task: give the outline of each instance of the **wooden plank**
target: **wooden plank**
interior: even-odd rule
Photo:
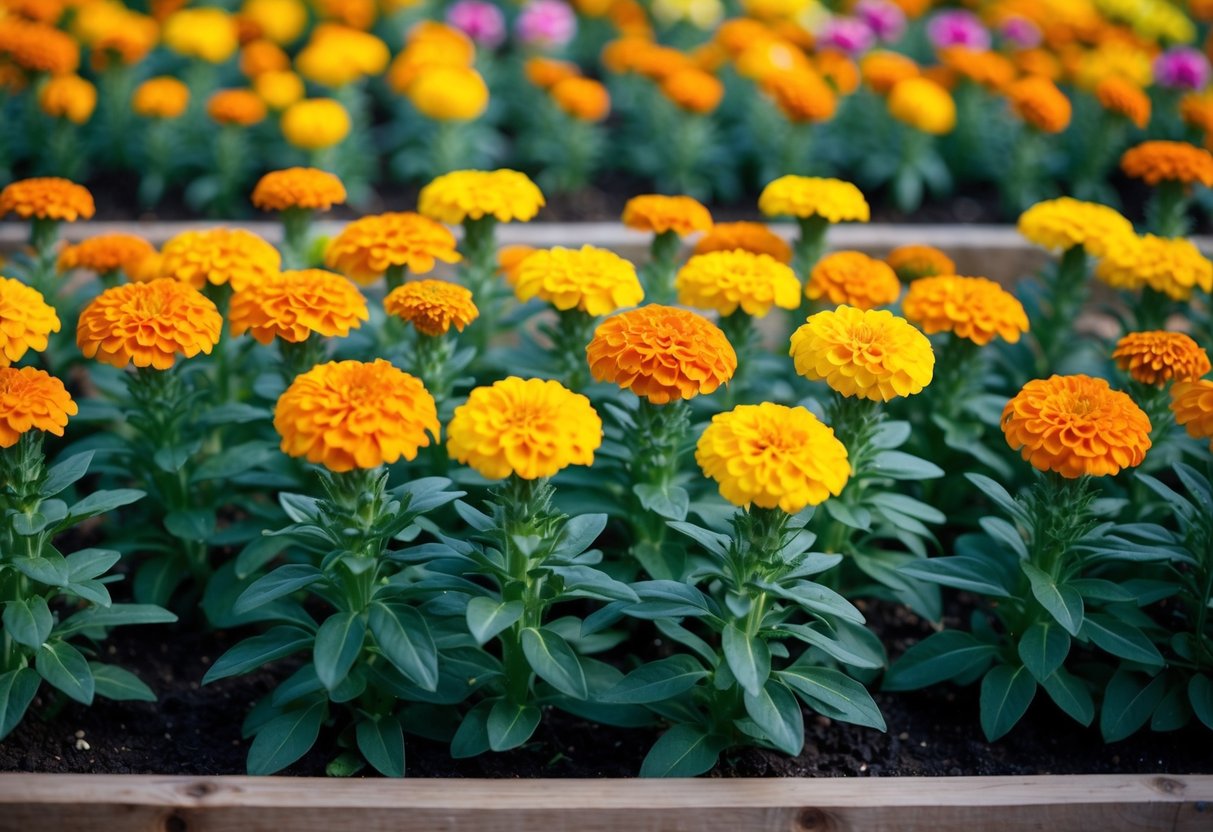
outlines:
[[[642,832],[750,832],[976,832],[1180,830],[1192,832],[1213,830],[1213,776],[1106,775],[1021,777],[756,779],[647,781],[639,780],[339,780],[284,778],[0,774],[0,830],[16,832],[59,829],[152,832],[429,832],[472,828],[482,832],[598,832],[617,828]]]

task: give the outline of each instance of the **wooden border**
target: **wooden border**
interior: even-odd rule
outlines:
[[[471,828],[484,832],[572,832],[684,830],[698,832],[976,832],[1027,832],[1111,832],[1213,829],[1213,775],[1110,775],[1017,777],[634,780],[336,780],[317,778],[184,777],[131,775],[0,774],[0,831],[58,830],[120,832],[433,832]]]

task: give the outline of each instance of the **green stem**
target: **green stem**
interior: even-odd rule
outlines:
[[[597,320],[594,316],[578,309],[558,311],[557,325],[550,332],[553,343],[553,351],[558,367],[557,372],[564,385],[574,391],[581,391],[589,381],[586,347],[592,336]]]
[[[1147,205],[1147,218],[1150,229],[1160,237],[1177,238],[1186,236],[1190,229],[1187,211],[1190,199],[1185,183],[1172,180],[1166,180],[1158,184]]]
[[[650,245],[650,259],[641,269],[640,276],[645,294],[645,300],[650,303],[668,304],[673,302],[675,279],[681,247],[681,239],[676,231],[669,230],[655,235]]]
[[[305,268],[309,265],[307,261],[308,246],[313,212],[309,209],[297,208],[288,208],[280,214],[283,227],[283,270],[300,269]]]
[[[1042,311],[1044,319],[1032,322],[1032,330],[1035,334],[1038,348],[1036,373],[1042,377],[1054,370],[1065,349],[1072,344],[1072,325],[1086,298],[1087,258],[1084,248],[1080,245],[1072,247],[1065,252],[1051,280],[1046,281],[1046,291]]]
[[[495,230],[497,221],[494,217],[486,216],[479,219],[466,219],[463,224],[464,233],[461,249],[464,259],[460,268],[460,274],[466,286],[472,291],[474,301],[480,313],[478,319],[469,326],[469,337],[478,357],[482,357],[486,352],[500,313],[499,307],[503,299],[497,268]]]

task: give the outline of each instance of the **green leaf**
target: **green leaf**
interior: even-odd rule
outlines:
[[[291,710],[267,722],[257,733],[250,747],[247,762],[247,770],[250,775],[268,775],[279,771],[303,757],[314,745],[327,710],[327,701],[317,701],[305,706]]]
[[[655,742],[643,761],[640,772],[641,777],[693,777],[705,773],[715,766],[720,754],[727,745],[727,740],[707,733],[697,726],[685,724],[679,724],[673,726]]]
[[[1164,696],[1166,689],[1165,676],[1160,674],[1151,678],[1121,668],[1111,677],[1105,690],[1100,716],[1100,730],[1105,742],[1113,742],[1127,738],[1145,725]]]
[[[41,680],[37,672],[27,666],[0,675],[0,742],[4,739],[21,721],[30,704],[36,696]]]
[[[1189,723],[1193,714],[1188,701],[1186,686],[1177,681],[1167,686],[1165,694],[1152,714],[1150,721],[1150,730],[1156,732],[1166,732],[1180,729]]]
[[[235,577],[242,580],[256,572],[266,565],[285,548],[289,545],[290,541],[286,536],[262,536],[252,540],[245,545],[235,559],[234,570]]]
[[[1137,627],[1106,615],[1093,615],[1087,617],[1082,628],[1082,635],[1112,655],[1154,667],[1162,667],[1164,663],[1162,655],[1148,637]]]
[[[521,645],[528,662],[537,675],[561,692],[576,699],[586,699],[588,691],[584,670],[578,656],[562,637],[548,628],[525,628],[521,634]]]
[[[22,645],[36,650],[49,638],[54,622],[53,616],[43,596],[33,596],[29,601],[19,598],[6,602],[2,618],[4,629],[13,640]]]
[[[71,698],[86,705],[91,704],[95,693],[95,682],[87,660],[78,650],[65,642],[58,641],[41,645],[35,653],[35,667],[39,675],[50,684]]]
[[[953,679],[971,671],[976,672],[994,659],[998,652],[995,646],[979,641],[969,633],[957,630],[945,630],[934,634],[914,645],[893,664],[884,677],[883,689],[887,691],[898,691],[919,689]]]
[[[317,630],[313,652],[313,659],[317,676],[327,690],[333,690],[345,679],[361,651],[367,627],[366,622],[362,615],[352,612],[336,613],[326,619]]]
[[[59,526],[63,528],[73,525],[84,519],[106,513],[123,506],[136,502],[146,496],[144,491],[133,489],[117,489],[109,490],[95,491],[69,508],[68,516]]]
[[[254,582],[238,597],[233,607],[233,612],[238,615],[248,612],[269,602],[293,593],[323,579],[325,574],[316,567],[309,564],[288,564],[278,568]]]
[[[979,522],[982,529],[991,537],[1007,546],[1020,560],[1026,560],[1030,555],[1026,544],[1018,529],[1006,520],[996,517],[982,517]]]
[[[1071,717],[1084,726],[1089,726],[1094,718],[1095,710],[1093,698],[1084,681],[1059,667],[1051,676],[1042,682],[1043,687],[1055,704]]]
[[[1188,692],[1189,701],[1196,716],[1207,727],[1213,730],[1213,683],[1208,676],[1201,673],[1196,673],[1189,679]]]
[[[114,604],[107,608],[97,607],[90,608],[74,615],[56,629],[56,634],[65,635],[90,628],[172,623],[177,621],[177,615],[157,605],[145,604]]]
[[[787,754],[794,756],[799,754],[803,747],[805,737],[802,711],[796,697],[782,684],[773,678],[767,681],[759,695],[755,696],[747,693],[743,696],[747,714],[764,732],[775,747]]]
[[[120,553],[112,550],[90,548],[78,551],[66,557],[69,573],[69,581],[76,582],[96,578],[106,573],[121,557]]]
[[[173,536],[183,540],[195,542],[204,542],[215,532],[216,524],[216,516],[214,512],[208,509],[190,509],[169,512],[163,519],[165,527]]]
[[[825,625],[783,624],[778,628],[817,648],[838,661],[857,668],[870,669],[882,667],[883,662],[872,656],[857,651],[845,642],[818,631],[813,627]]]
[[[867,469],[861,473],[901,480],[909,480],[918,481],[942,477],[944,473],[943,469],[931,462],[900,451],[888,450],[877,454],[871,461]]]
[[[1083,597],[1076,590],[1064,584],[1057,584],[1050,575],[1027,561],[1020,563],[1021,569],[1028,578],[1034,596],[1056,621],[1071,635],[1077,635],[1081,629],[1084,613]]]
[[[57,463],[49,468],[41,490],[41,495],[44,499],[55,496],[71,485],[78,481],[86,474],[94,456],[94,451],[87,451],[70,457]]]
[[[463,759],[478,756],[490,750],[490,744],[487,729],[488,716],[495,702],[491,700],[482,700],[465,715],[451,741],[450,752],[453,759]]]
[[[821,708],[832,718],[851,723],[875,728],[882,731],[886,730],[886,725],[877,705],[863,685],[838,670],[810,665],[795,664],[783,670],[776,671],[774,675],[802,696],[810,707]]]
[[[518,705],[503,698],[496,701],[489,712],[486,723],[486,728],[491,751],[504,751],[520,746],[532,736],[541,719],[541,710],[533,705]]]
[[[585,565],[551,567],[551,573],[560,577],[564,583],[565,594],[589,597],[601,600],[621,600],[635,602],[640,600],[634,589],[624,582],[614,579],[604,571]]]
[[[145,683],[132,673],[120,667],[90,661],[89,666],[94,677],[96,695],[115,701],[143,701],[152,702],[156,701],[156,695]]]
[[[1006,734],[1025,714],[1035,695],[1037,684],[1026,667],[999,664],[986,673],[981,685],[980,704],[980,721],[987,739],[992,742]]]
[[[499,633],[509,627],[521,618],[524,608],[522,601],[499,602],[489,597],[476,597],[469,601],[466,612],[467,623],[469,631],[478,644],[483,645]]]
[[[1031,518],[1025,508],[999,483],[987,476],[974,473],[966,473],[965,477],[988,497],[997,507],[1017,521],[1026,525],[1030,524]]]
[[[309,647],[315,641],[312,633],[294,626],[282,625],[272,628],[264,633],[245,640],[235,645],[218,658],[202,679],[204,685],[217,680],[249,672],[267,663]]]
[[[685,521],[689,507],[689,495],[684,488],[677,486],[662,486],[642,483],[634,485],[632,489],[644,510],[653,512],[666,520],[679,521]]]
[[[405,746],[401,723],[393,717],[385,717],[377,720],[365,719],[358,722],[356,730],[356,739],[359,750],[368,762],[383,775],[389,777],[403,777],[405,773]]]
[[[945,586],[998,598],[1011,598],[1012,594],[998,579],[997,575],[986,560],[974,557],[960,555],[916,560],[897,569],[901,573]]]
[[[553,550],[554,554],[566,557],[572,557],[580,554],[592,546],[605,528],[608,520],[608,515],[600,513],[578,515],[571,518],[564,524],[559,537]]]
[[[644,704],[663,701],[676,697],[691,689],[701,680],[707,677],[708,673],[696,659],[686,654],[677,654],[667,658],[647,663],[629,673],[611,688],[599,695],[597,699],[604,702],[624,704]]]
[[[709,530],[688,522],[677,522],[671,521],[667,525],[676,531],[696,541],[710,554],[722,559],[726,558],[731,541],[729,537]]]
[[[270,443],[260,440],[256,440],[229,447],[197,466],[191,474],[191,482],[199,482],[212,479],[227,479],[256,467],[273,458],[278,450]]]
[[[70,583],[70,571],[66,559],[56,552],[44,548],[44,556],[32,557],[15,557],[10,561],[11,565],[24,575],[34,581],[51,586],[64,586]]]
[[[434,692],[437,688],[439,678],[437,650],[425,621],[421,614],[411,607],[389,606],[381,602],[375,602],[370,606],[369,626],[379,648],[392,664],[412,682],[425,691]]]
[[[1061,667],[1070,650],[1071,638],[1051,622],[1041,621],[1030,626],[1020,639],[1018,645],[1018,655],[1036,680],[1043,683],[1057,670]]]
[[[744,690],[752,695],[758,695],[770,675],[771,666],[769,649],[764,641],[741,630],[734,622],[729,622],[722,634],[722,645],[725,658],[729,668],[738,682]]]
[[[1099,601],[1118,602],[1130,602],[1134,601],[1135,596],[1119,585],[1111,581],[1100,579],[1073,579],[1067,584],[1085,598]]]

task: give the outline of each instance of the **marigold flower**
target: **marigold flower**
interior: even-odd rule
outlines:
[[[705,476],[717,481],[723,497],[735,505],[747,508],[752,504],[767,509],[778,508],[793,515],[809,505],[818,505],[830,497],[840,495],[851,473],[846,448],[833,431],[805,408],[764,403],[739,406],[730,411],[716,414],[698,441],[695,457]]]
[[[396,56],[389,68],[387,78],[389,86],[396,92],[403,95],[418,76],[433,66],[459,66],[467,68],[472,67],[474,58],[474,46],[467,40],[466,47],[453,50],[445,43],[434,41],[418,41],[410,44]]]
[[[1114,288],[1133,290],[1149,287],[1179,301],[1187,301],[1196,287],[1208,292],[1213,291],[1213,265],[1190,240],[1179,238],[1173,239],[1147,234],[1140,237],[1128,235],[1107,248],[1095,269],[1095,276]]]
[[[448,173],[434,179],[422,189],[419,198],[419,213],[440,222],[455,224],[490,216],[501,222],[530,221],[545,204],[544,196],[537,186],[523,173],[506,169],[490,171],[467,170]]]
[[[252,79],[253,90],[272,111],[281,112],[286,110],[303,99],[306,91],[304,81],[296,73],[289,71],[269,71],[261,73]]]
[[[208,282],[215,285],[230,284],[236,292],[252,284],[261,282],[279,271],[282,257],[276,248],[258,236],[246,230],[221,228],[183,232],[168,240],[162,248],[161,275],[186,283],[196,289],[202,289]]]
[[[428,446],[439,437],[440,428],[435,401],[421,381],[381,359],[366,363],[352,360],[324,363],[296,377],[277,402],[273,424],[281,436],[281,450],[291,457],[302,457],[337,473],[373,468],[401,459],[414,460],[420,448]]]
[[[724,87],[721,81],[714,76],[696,67],[690,67],[667,74],[660,82],[660,89],[669,100],[682,109],[691,113],[702,114],[710,113],[718,107],[724,95]]]
[[[78,219],[90,219],[95,213],[94,199],[88,189],[69,180],[56,177],[42,177],[15,181],[0,190],[0,216],[15,213],[24,219],[36,219],[74,222]]]
[[[239,45],[238,30],[234,17],[219,8],[191,8],[174,12],[164,22],[162,30],[162,40],[169,49],[182,55],[215,64],[222,63],[234,54]]]
[[[86,269],[101,275],[120,270],[126,271],[156,252],[154,247],[144,239],[128,234],[114,233],[96,236],[77,244],[64,247],[58,259],[57,268],[61,273],[75,269]]]
[[[385,311],[411,324],[423,335],[434,337],[445,335],[453,325],[459,333],[479,316],[479,311],[474,302],[472,292],[465,287],[447,281],[430,279],[409,282],[399,286],[387,295],[384,301]]]
[[[310,41],[296,57],[295,62],[296,69],[306,78],[324,86],[336,88],[353,82],[364,76],[378,75],[387,68],[390,55],[388,48],[384,42],[371,33],[347,26],[330,23],[322,23],[313,30]]]
[[[0,276],[0,366],[6,366],[19,360],[30,350],[38,352],[47,349],[49,333],[60,331],[61,324],[54,308],[46,303],[40,292],[15,279]]]
[[[498,249],[497,258],[498,268],[512,286],[517,282],[517,276],[521,265],[524,260],[539,249],[528,245],[516,244],[504,246]]]
[[[920,326],[928,335],[940,332],[951,332],[957,337],[970,340],[979,345],[986,345],[998,335],[1010,343],[1018,343],[1021,334],[1029,330],[1029,322],[1024,308],[1018,299],[995,282],[983,277],[965,277],[953,275],[940,275],[913,280],[902,304],[903,313],[908,320]]]
[[[537,87],[547,90],[553,87],[561,81],[580,76],[580,69],[576,64],[568,61],[559,60],[540,55],[527,58],[524,65],[524,72],[528,80]]]
[[[1119,368],[1128,372],[1133,379],[1143,384],[1161,387],[1172,381],[1196,381],[1213,370],[1208,354],[1189,335],[1179,332],[1150,331],[1129,333],[1118,341],[1112,355]]]
[[[1144,129],[1149,122],[1151,114],[1151,102],[1149,96],[1142,89],[1126,79],[1116,76],[1111,76],[1101,80],[1095,88],[1095,95],[1101,106],[1107,111],[1121,116],[1140,129]]]
[[[1084,375],[1056,376],[1029,381],[1004,408],[1001,423],[1008,445],[1039,471],[1054,471],[1069,480],[1086,475],[1096,476],[1114,475],[1122,469],[1140,464],[1151,446],[1149,418],[1127,394],[1111,389],[1105,380]]]
[[[207,102],[207,114],[218,123],[223,125],[252,126],[264,120],[267,114],[266,105],[254,91],[245,89],[228,89],[215,92]]]
[[[939,249],[928,245],[911,244],[894,248],[884,260],[893,269],[901,280],[907,282],[923,277],[956,274],[956,266],[952,259]]]
[[[1213,89],[1200,92],[1186,93],[1180,100],[1179,109],[1181,117],[1185,124],[1199,129],[1207,134],[1213,131]]]
[[[862,193],[854,184],[836,179],[788,175],[776,179],[766,185],[759,197],[759,209],[767,216],[788,215],[803,219],[818,215],[831,223],[847,221],[867,222],[870,218],[870,208]]]
[[[454,235],[440,223],[414,212],[391,212],[382,214],[364,216],[348,224],[328,245],[325,255],[326,267],[340,272],[361,285],[370,285],[392,267],[402,267],[414,274],[425,274],[433,270],[436,261],[455,263],[461,260]]]
[[[9,367],[0,368],[0,448],[9,448],[16,444],[22,435],[34,429],[62,437],[70,416],[78,414],[78,408],[61,381],[42,370],[27,366],[19,368]]]
[[[897,83],[908,78],[917,77],[920,73],[920,68],[914,60],[902,54],[886,50],[873,50],[865,55],[860,62],[861,77],[873,91],[881,95],[887,95]]]
[[[320,150],[337,145],[349,134],[351,127],[350,117],[345,108],[336,100],[327,98],[301,100],[292,105],[281,115],[280,126],[284,138],[293,146],[306,150]]]
[[[814,57],[813,67],[843,96],[851,95],[858,89],[861,79],[859,67],[846,53],[837,49],[828,48],[818,50]]]
[[[469,67],[437,64],[424,67],[407,87],[406,94],[413,105],[423,116],[440,121],[469,121],[479,117],[488,106],[490,94],[487,85],[479,72]]]
[[[579,249],[557,247],[537,251],[529,256],[518,266],[512,280],[517,297],[524,302],[538,296],[562,311],[577,309],[594,316],[604,315],[626,307],[634,306],[643,300],[644,293],[633,264],[611,251],[586,245]]]
[[[813,314],[791,337],[790,351],[797,373],[811,380],[823,380],[834,390],[845,396],[884,401],[921,392],[932,380],[935,360],[930,342],[925,335],[906,321],[886,310],[862,310],[848,306],[841,306],[834,310]]]
[[[134,112],[142,117],[168,119],[178,117],[184,113],[188,105],[190,93],[189,87],[174,77],[158,76],[147,80],[140,84],[133,93],[131,105]]]
[[[296,40],[303,32],[308,22],[307,6],[300,0],[245,0],[241,6],[240,13],[242,17],[255,24],[260,36],[266,38],[277,44],[288,45]]]
[[[1049,79],[1038,76],[1029,76],[1010,84],[1005,91],[1013,109],[1025,123],[1044,133],[1054,134],[1062,132],[1070,123],[1072,111],[1071,103],[1064,93]]]
[[[128,66],[140,62],[156,44],[159,37],[159,25],[152,17],[128,10],[122,2],[95,2],[79,5],[71,22],[71,29],[82,45],[86,45],[90,48],[92,68],[102,71],[115,61]]]
[[[600,82],[592,79],[579,77],[571,77],[560,80],[550,87],[550,94],[553,101],[562,111],[579,120],[595,122],[605,119],[610,111],[610,96],[605,86]]]
[[[782,263],[790,263],[792,259],[792,251],[790,245],[765,225],[757,222],[731,222],[715,224],[703,235],[694,248],[694,254],[705,254],[717,251],[743,250],[756,254],[765,254]]]
[[[345,187],[337,176],[327,171],[308,167],[293,167],[267,173],[257,183],[251,197],[254,206],[265,211],[284,211],[295,209],[327,211],[335,204],[343,204],[347,196]]]
[[[107,289],[91,301],[80,315],[77,330],[77,343],[85,357],[121,368],[130,364],[164,370],[173,366],[177,354],[189,358],[201,352],[209,354],[220,338],[222,318],[214,304],[199,291],[179,281],[162,278],[148,282],[130,283]]]
[[[657,405],[711,393],[730,380],[737,369],[737,357],[734,349],[720,328],[699,314],[680,308],[651,304],[613,316],[600,323],[586,349],[591,374],[596,380],[611,382]]]
[[[739,307],[747,314],[760,318],[766,316],[774,306],[786,309],[795,309],[799,306],[801,285],[793,270],[787,265],[767,255],[736,250],[695,255],[676,273],[675,286],[681,304],[703,309],[712,309],[725,316],[733,314]]]
[[[291,66],[290,56],[277,44],[269,40],[254,40],[244,45],[241,50],[239,64],[242,74],[254,81],[261,75],[271,72],[281,72],[289,70]]]
[[[650,194],[631,197],[625,205],[622,215],[622,222],[627,228],[659,234],[671,231],[683,236],[699,231],[706,231],[712,228],[712,219],[708,209],[692,197]]]
[[[837,108],[837,97],[833,89],[821,76],[809,69],[794,69],[768,74],[762,81],[763,87],[787,119],[794,123],[817,123],[826,121],[833,117]]]
[[[1170,408],[1175,415],[1177,424],[1186,428],[1188,435],[1197,439],[1213,439],[1213,382],[1204,378],[1190,381],[1176,381],[1170,389],[1171,401]]]
[[[956,117],[955,103],[949,91],[935,81],[925,77],[912,77],[898,82],[891,90],[887,99],[888,111],[893,118],[924,133],[935,135],[947,134],[955,127]]]
[[[805,292],[811,300],[827,299],[832,304],[845,304],[866,310],[893,303],[900,296],[901,285],[894,270],[886,263],[857,251],[842,251],[825,256],[812,268]]]
[[[1006,57],[993,51],[962,46],[950,46],[938,51],[941,64],[961,77],[992,90],[999,90],[1005,88],[1014,81],[1017,73],[1015,65]]]
[[[1018,230],[1030,242],[1054,252],[1063,252],[1081,245],[1090,255],[1101,256],[1110,246],[1134,235],[1132,224],[1114,209],[1100,204],[1081,201],[1066,196],[1037,203],[1025,211],[1018,220]]]
[[[1121,168],[1128,176],[1145,181],[1148,185],[1155,186],[1164,181],[1172,181],[1188,184],[1198,182],[1208,187],[1213,187],[1213,153],[1185,142],[1152,140],[1142,143],[1126,151],[1121,158]]]
[[[45,73],[53,76],[75,72],[79,65],[79,47],[75,40],[66,33],[50,25],[7,18],[0,21],[0,53],[6,54],[14,64],[31,73]]]
[[[468,465],[488,479],[500,479],[512,474],[527,480],[550,477],[569,465],[592,465],[595,451],[602,442],[602,421],[587,398],[567,389],[557,381],[509,377],[493,384],[472,390],[466,403],[456,408],[448,429],[447,446],[450,457]]]
[[[96,107],[97,99],[97,89],[92,83],[77,75],[69,74],[52,77],[47,80],[39,92],[38,105],[45,114],[54,118],[63,118],[76,124],[82,124],[88,121]]]
[[[273,274],[234,293],[230,302],[229,318],[232,334],[238,336],[247,332],[260,343],[269,344],[275,337],[294,344],[304,341],[313,333],[326,337],[343,337],[369,318],[366,300],[354,285],[342,276],[319,269],[304,269]]]

